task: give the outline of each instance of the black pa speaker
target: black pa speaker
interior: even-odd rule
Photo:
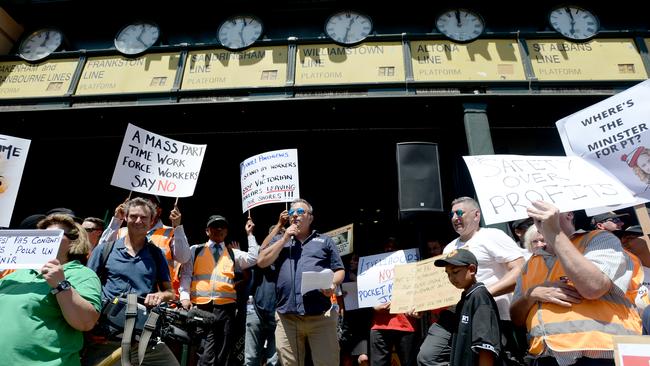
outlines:
[[[426,142],[405,142],[403,143],[397,143],[397,161],[399,184],[399,203],[400,217],[406,217],[421,212],[443,212],[443,207],[440,177],[438,151],[437,144]]]

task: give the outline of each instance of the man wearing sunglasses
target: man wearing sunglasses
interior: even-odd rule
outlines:
[[[610,231],[610,232],[619,231],[623,229],[624,223],[621,219],[621,217],[629,215],[625,214],[617,214],[614,212],[609,212],[597,215],[592,217],[591,223],[594,229]]]
[[[344,267],[336,246],[331,238],[311,229],[311,225],[314,219],[312,206],[305,200],[298,199],[291,203],[290,216],[290,225],[282,236],[273,244],[261,250],[257,261],[258,267],[265,268],[274,263],[277,271],[276,294],[276,318],[277,324],[275,334],[277,351],[283,366],[296,366],[303,365],[305,361],[305,343],[309,342],[312,360],[315,365],[339,365],[339,346],[336,329],[338,318],[337,312],[333,309],[330,297],[344,279]],[[331,287],[301,294],[302,273],[309,271],[320,272],[330,268],[334,273]]]
[[[517,278],[521,273],[521,269],[525,263],[521,249],[510,236],[498,229],[480,227],[481,214],[479,204],[471,197],[461,197],[452,201],[452,209],[450,215],[452,227],[460,236],[448,244],[443,250],[443,254],[448,254],[455,250],[463,248],[472,252],[476,257],[478,261],[477,281],[485,284],[497,303],[501,320],[501,330],[508,340],[505,350],[518,351],[514,341],[513,328],[509,312],[510,302]],[[451,331],[457,322],[453,311],[442,311],[439,321],[431,326],[418,354],[418,365],[441,365],[449,363],[451,347]]]

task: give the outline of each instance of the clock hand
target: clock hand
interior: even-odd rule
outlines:
[[[459,29],[462,25],[461,23],[460,10],[457,10],[455,11],[456,15],[457,23],[457,27],[459,27]]]
[[[570,8],[569,7],[565,8],[570,18],[570,23],[571,27],[570,29],[570,33],[573,34],[575,33],[575,23],[576,23]]]
[[[244,19],[242,24],[243,24],[240,32],[239,33],[241,39],[242,45],[242,47],[246,43],[243,36],[244,29],[246,26],[246,20]]]

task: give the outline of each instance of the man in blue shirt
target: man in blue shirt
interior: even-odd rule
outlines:
[[[102,243],[93,251],[87,266],[99,274],[102,284],[102,301],[109,301],[124,293],[135,293],[144,298],[144,305],[149,306],[155,306],[165,301],[174,300],[174,295],[171,285],[170,275],[162,251],[147,239],[147,235],[155,213],[155,207],[148,201],[141,198],[134,198],[126,203],[125,209],[128,232],[127,236],[119,239],[115,242],[104,263],[102,263],[102,254],[104,246],[111,245],[111,242]],[[178,365],[178,361],[164,343],[160,342],[148,349],[144,359],[141,365]],[[87,354],[84,360],[84,365],[93,365],[112,353],[115,349],[121,346],[120,342],[114,341],[108,341],[89,345]],[[138,344],[134,342],[131,352],[131,361],[137,363]]]
[[[278,273],[276,286],[277,324],[275,335],[277,351],[283,366],[296,366],[303,365],[305,361],[305,342],[308,341],[311,349],[311,356],[314,364],[339,365],[339,345],[336,331],[338,314],[332,307],[330,298],[336,288],[344,279],[344,267],[336,247],[331,238],[310,229],[314,218],[312,206],[305,200],[298,199],[291,203],[290,216],[290,225],[280,239],[272,245],[261,250],[258,259],[258,266],[264,268],[274,264]],[[308,271],[320,272],[325,269],[331,269],[334,273],[332,284],[329,288],[301,293],[302,273]]]

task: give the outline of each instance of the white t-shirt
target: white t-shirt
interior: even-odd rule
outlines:
[[[489,228],[480,228],[468,242],[462,242],[458,238],[449,243],[443,250],[444,255],[456,249],[464,248],[470,250],[476,257],[478,261],[478,268],[476,278],[478,282],[482,282],[488,287],[497,282],[508,272],[507,263],[522,257],[522,252],[520,247],[514,242],[512,238],[499,229]],[[510,311],[509,311],[512,293],[494,297],[499,310],[501,320],[510,320]]]

